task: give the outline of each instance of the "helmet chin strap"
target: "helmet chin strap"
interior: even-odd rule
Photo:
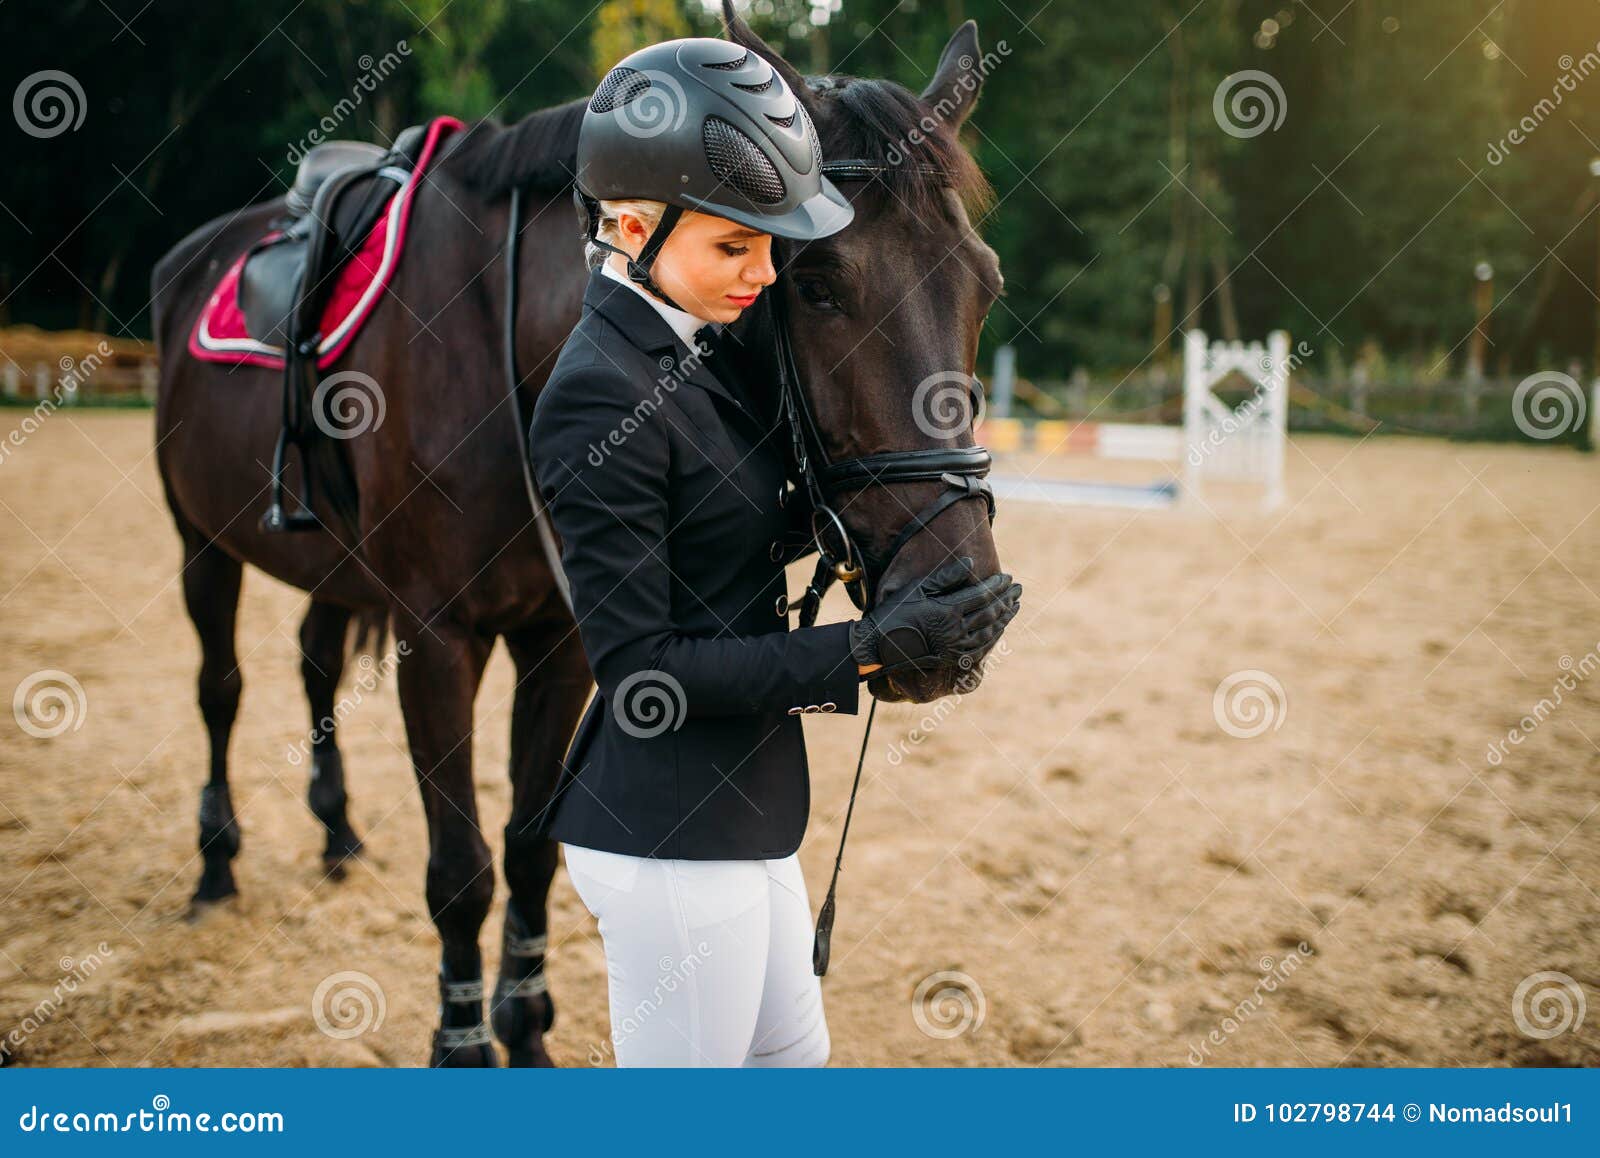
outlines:
[[[683,212],[680,206],[668,202],[658,224],[645,243],[637,259],[627,251],[598,239],[599,215],[599,201],[575,190],[574,196],[587,215],[586,241],[624,257],[628,279],[675,308],[683,310],[657,283],[649,271],[655,259]]]

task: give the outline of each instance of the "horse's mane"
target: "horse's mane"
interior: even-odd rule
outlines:
[[[887,169],[876,178],[918,218],[927,219],[941,214],[942,188],[953,188],[972,222],[980,221],[994,202],[994,189],[947,123],[930,116],[930,108],[904,86],[889,80],[840,75],[805,78],[813,97],[829,105],[836,114],[816,119],[825,157],[831,160],[866,160],[884,165]],[[924,127],[925,118],[934,122],[931,130]],[[929,166],[933,173],[920,172],[920,166]]]
[[[913,93],[893,81],[842,75],[805,78],[813,100],[823,102],[835,115],[816,118],[826,158],[867,160],[887,167],[876,179],[920,219],[940,215],[943,187],[953,188],[971,220],[979,221],[993,203],[994,189],[948,125],[938,121],[930,131],[922,126],[930,111]],[[446,161],[463,182],[491,201],[508,195],[514,187],[555,196],[571,189],[576,163],[577,142],[587,97],[534,112],[509,127],[488,119],[472,124]]]
[[[462,182],[490,201],[508,196],[513,187],[554,196],[571,190],[575,168],[578,136],[588,97],[533,112],[508,127],[488,118],[472,124],[445,160]]]

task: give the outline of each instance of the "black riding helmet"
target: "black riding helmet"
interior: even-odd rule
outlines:
[[[625,256],[630,279],[676,307],[649,275],[654,259],[684,210],[708,213],[789,240],[813,240],[837,232],[853,220],[854,207],[822,172],[822,154],[816,131],[802,103],[767,59],[733,42],[708,36],[667,40],[630,53],[605,76],[591,98],[580,128],[574,198],[583,220],[585,240]],[[662,219],[635,260],[622,249],[598,240],[599,200],[632,198],[665,202]]]

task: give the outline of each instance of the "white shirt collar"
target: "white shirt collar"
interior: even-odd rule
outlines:
[[[657,311],[689,350],[696,350],[695,333],[703,327],[711,324],[715,330],[715,324],[680,309],[667,305],[622,274],[612,268],[609,259],[601,264],[601,269],[604,274],[626,286],[637,293]]]

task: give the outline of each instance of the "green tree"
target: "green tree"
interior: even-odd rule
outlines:
[[[595,84],[619,60],[636,50],[648,45],[693,34],[675,0],[607,0],[599,7],[591,40],[591,52]]]

